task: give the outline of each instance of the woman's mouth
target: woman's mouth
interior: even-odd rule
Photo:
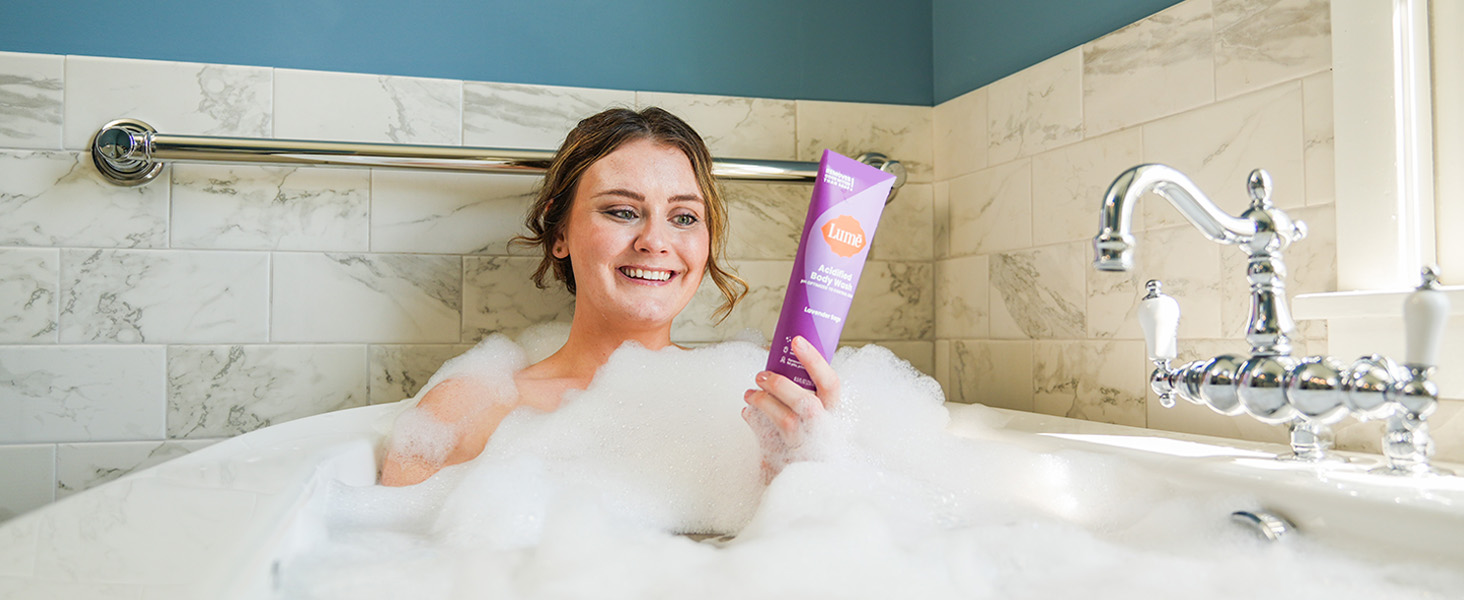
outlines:
[[[655,282],[662,282],[667,281],[675,275],[675,271],[646,269],[631,267],[620,267],[619,272],[630,278],[644,281]]]

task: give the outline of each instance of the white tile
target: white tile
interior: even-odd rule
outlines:
[[[951,384],[945,388],[949,402],[977,403],[989,406],[1033,412],[1033,341],[965,340],[951,340],[949,344],[949,380]]]
[[[0,52],[0,140],[0,147],[15,148],[61,149],[64,91],[63,87],[65,64],[63,56],[55,55]]]
[[[1089,267],[1089,245],[1081,241],[1017,252],[996,254],[990,257],[990,285],[991,337],[1001,339],[1080,339],[1086,336],[1086,298],[1084,274]]]
[[[270,68],[78,56],[67,56],[66,61],[65,92],[65,148],[86,149],[91,137],[104,123],[121,118],[139,119],[163,133],[247,137],[269,137],[272,125],[272,78]]]
[[[361,169],[293,168],[178,164],[172,167],[172,246],[178,248],[349,251],[368,250],[370,194],[370,171]]]
[[[57,341],[58,286],[60,261],[59,249],[0,249],[0,306],[10,307],[4,313],[0,313],[0,343],[53,343]]]
[[[513,337],[532,325],[549,322],[570,322],[573,316],[574,298],[557,282],[547,278],[548,289],[538,289],[531,278],[540,262],[539,258],[495,257],[464,257],[463,318],[462,341],[476,342],[493,333],[500,333]]]
[[[166,183],[166,170],[162,181],[136,187],[121,187],[105,183],[84,154],[65,152],[0,152],[0,221],[0,244],[11,245],[121,247],[165,247],[167,242],[169,187]]]
[[[1306,185],[1306,204],[1311,205],[1329,204],[1335,201],[1335,153],[1332,73],[1328,71],[1303,79],[1304,145],[1303,149]]]
[[[951,377],[951,347],[953,342],[949,340],[935,340],[934,345],[934,355],[935,369],[933,375],[941,385],[947,401],[955,401],[956,396],[955,392],[956,388]]]
[[[715,342],[733,338],[750,329],[765,340],[771,337],[779,316],[792,269],[792,260],[739,260],[727,266],[748,283],[748,293],[725,320],[719,322],[714,317],[715,312],[724,302],[724,297],[709,277],[705,279],[689,305],[681,313],[673,324],[672,339],[677,342]]]
[[[278,139],[308,139],[382,143],[460,145],[462,140],[462,82],[455,80],[282,69],[274,69],[275,124],[273,134]]]
[[[715,158],[748,158],[778,160],[797,160],[797,150],[795,144],[795,102],[791,100],[652,92],[636,92],[637,107],[658,106],[681,118],[694,128],[703,139]]]
[[[0,464],[5,464],[4,485],[0,487],[0,523],[50,503],[55,499],[56,459],[56,447],[51,444],[30,445],[0,445]]]
[[[635,107],[635,92],[629,91],[554,86],[479,82],[463,82],[463,145],[515,149],[557,149],[571,129],[582,119],[612,107]]]
[[[56,453],[56,476],[54,486],[58,499],[117,479],[132,472],[148,468],[187,454],[217,442],[218,440],[171,440],[165,441],[108,442],[59,444]]]
[[[1026,248],[1032,246],[1033,205],[1030,160],[1019,160],[979,171],[951,180],[949,186],[949,239],[951,256],[960,256]]]
[[[1068,341],[1053,342],[1039,341],[1034,343],[1033,364],[1034,407],[1037,412],[1094,421],[1141,427],[1146,425],[1145,393],[1146,385],[1141,375],[1143,370],[1143,343],[1136,341],[1118,341],[1102,342]]]
[[[1302,124],[1302,83],[1293,81],[1153,122],[1142,126],[1144,161],[1162,163],[1180,170],[1193,180],[1216,205],[1230,214],[1238,215],[1250,205],[1245,183],[1251,170],[1262,167],[1271,174],[1274,186],[1273,200],[1278,207],[1287,208],[1306,205],[1306,193]],[[1184,223],[1183,217],[1169,204],[1156,197],[1149,197],[1143,206],[1147,227],[1159,227]]]
[[[880,153],[905,165],[909,182],[931,182],[933,178],[933,151],[930,108],[915,106],[798,100],[797,105],[798,160],[818,161],[826,148],[853,158],[865,152]]]
[[[1215,58],[1215,77],[1217,97],[1224,98],[1327,69],[1332,64],[1331,45],[1330,0],[1214,0]]]
[[[1096,235],[1099,208],[1108,188],[1121,172],[1142,163],[1142,139],[1138,129],[1130,129],[1093,138],[1034,156],[1031,163],[1032,207],[1034,218],[1032,226],[1032,244],[1037,245],[1089,239]]]
[[[438,369],[448,360],[469,350],[473,346],[464,344],[435,344],[431,345],[371,345],[368,350],[368,357],[370,373],[369,390],[370,404],[390,403],[413,397]]]
[[[33,347],[0,347],[0,413],[7,416],[0,420],[0,443],[19,443],[140,439],[162,439],[164,432],[164,351],[162,347],[122,346],[107,347],[91,346]]]
[[[371,244],[373,252],[407,252],[498,255],[523,254],[525,250],[512,248],[508,243],[513,236],[526,231],[523,224],[524,215],[534,199],[540,178],[506,174],[414,172],[377,169],[371,173]]]
[[[940,339],[973,338],[988,337],[990,324],[989,299],[989,267],[988,256],[971,256],[935,262],[936,284],[936,337]]]
[[[262,253],[185,251],[80,250],[62,250],[60,338],[63,343],[105,342],[155,343],[266,342],[267,328],[269,255]]]
[[[932,113],[932,123],[934,150],[934,180],[943,181],[987,166],[988,134],[987,107],[987,88],[983,87],[942,103],[934,107]]]
[[[795,255],[809,209],[812,187],[804,184],[775,184],[751,182],[726,182],[722,186],[728,217],[726,256],[732,259],[792,259]],[[877,249],[879,236],[877,229],[875,247]]]
[[[863,269],[842,337],[864,340],[933,340],[934,328],[934,275],[931,262],[868,261]]]
[[[455,256],[388,254],[336,254],[275,253],[270,288],[274,290],[270,318],[271,342],[450,343],[460,341],[462,258]]]
[[[1224,247],[1207,239],[1195,228],[1185,225],[1176,227],[1137,233],[1134,269],[1128,272],[1105,272],[1090,268],[1085,269],[1088,283],[1087,332],[1089,338],[1144,339],[1136,316],[1140,300],[1146,293],[1146,281],[1153,279],[1162,281],[1164,293],[1175,298],[1180,307],[1179,335],[1183,338],[1215,338],[1221,336],[1222,309],[1230,308],[1235,299],[1226,300],[1222,293],[1222,282],[1228,273],[1222,272],[1222,254],[1241,255],[1236,247]],[[1241,297],[1241,311],[1249,305]]]
[[[167,428],[169,438],[208,438],[233,436],[287,421],[341,409],[363,406],[368,403],[368,384],[366,347],[359,345],[233,345],[229,346],[169,346],[168,351],[168,405]]]
[[[884,209],[869,253],[872,260],[932,260],[934,256],[932,237],[933,219],[933,184],[908,183],[901,188],[896,196]]]
[[[1215,76],[1211,6],[1209,0],[1191,0],[1180,3],[1083,46],[1083,105],[1086,133],[1090,136],[1113,131],[1200,106],[1215,100]]]
[[[1082,62],[1080,49],[1073,49],[988,85],[988,164],[996,165],[1079,140],[1083,136]]]
[[[941,181],[933,184],[933,230],[932,234],[933,242],[933,257],[937,259],[948,258],[951,254],[950,236],[952,213],[950,207],[950,183],[946,181]]]

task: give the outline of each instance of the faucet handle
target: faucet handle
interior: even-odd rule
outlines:
[[[1403,314],[1406,331],[1406,342],[1405,365],[1412,367],[1430,367],[1436,364],[1442,334],[1450,303],[1446,295],[1440,288],[1436,270],[1432,266],[1422,269],[1422,284],[1404,300]]]
[[[1158,280],[1151,280],[1146,283],[1147,294],[1141,301],[1138,310],[1138,318],[1145,335],[1149,359],[1157,363],[1170,361],[1177,357],[1177,330],[1180,314],[1179,305],[1173,297],[1163,294],[1161,290],[1163,284]]]

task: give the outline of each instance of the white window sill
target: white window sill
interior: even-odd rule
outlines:
[[[1401,320],[1404,300],[1413,289],[1388,291],[1363,291],[1333,292],[1297,295],[1292,302],[1293,318],[1297,320],[1365,318],[1370,317],[1393,317]],[[1464,314],[1464,286],[1447,286],[1442,288],[1450,302],[1450,315]]]

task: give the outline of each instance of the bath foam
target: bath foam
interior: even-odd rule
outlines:
[[[517,391],[513,379],[514,374],[528,364],[525,349],[500,335],[492,335],[466,352],[444,363],[415,396],[402,404],[403,410],[378,425],[378,430],[389,432],[386,443],[391,454],[437,465],[443,464],[459,438],[458,426],[472,420],[466,417],[455,422],[445,422],[426,410],[415,406],[431,389],[448,379],[470,382],[473,388],[484,391],[467,410],[470,414],[517,401]],[[537,332],[527,339],[537,342],[545,336]]]
[[[766,489],[758,484],[756,444],[739,414],[742,393],[767,354],[756,344],[734,343],[696,349],[653,352],[630,345],[615,354],[588,390],[569,396],[555,414],[521,411],[510,416],[479,459],[447,469],[412,489],[334,485],[297,527],[316,530],[313,540],[281,567],[282,598],[631,598],[664,597],[892,598],[1314,598],[1447,597],[1464,585],[1458,576],[1397,567],[1376,567],[1313,545],[1304,537],[1269,546],[1228,522],[1229,511],[1256,506],[1247,496],[1187,493],[1115,457],[1078,452],[1039,454],[1005,443],[956,437],[943,430],[949,416],[937,385],[882,348],[843,349],[832,361],[843,382],[844,400],[828,416],[841,439],[816,460],[789,465]],[[736,532],[736,538],[716,546],[675,535],[679,531]]]

